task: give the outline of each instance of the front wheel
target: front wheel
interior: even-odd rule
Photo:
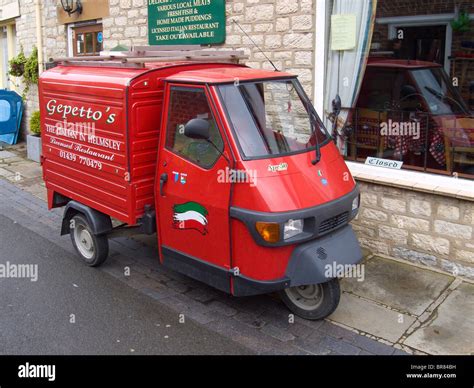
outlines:
[[[325,318],[335,311],[339,303],[340,297],[340,287],[338,278],[335,278],[325,283],[310,285],[291,287],[280,291],[281,299],[290,310],[297,315],[305,319],[312,320],[319,320]]]
[[[88,266],[95,267],[99,266],[107,259],[109,250],[108,241],[107,236],[104,235],[98,236],[94,234],[86,218],[81,214],[76,214],[71,220],[71,228],[70,233],[73,246],[79,255]]]

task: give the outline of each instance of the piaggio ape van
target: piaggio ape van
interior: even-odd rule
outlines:
[[[247,296],[279,291],[290,310],[306,319],[320,319],[329,315],[338,305],[340,292],[335,265],[357,264],[363,256],[349,222],[355,217],[359,206],[359,191],[348,169],[296,77],[283,72],[252,69],[236,63],[242,53],[187,50],[184,55],[171,51],[131,52],[120,57],[65,58],[58,60],[55,67],[43,73],[39,82],[43,147],[42,164],[50,208],[65,207],[61,234],[70,234],[75,249],[88,266],[99,266],[108,256],[108,239],[123,232],[157,234],[159,263],[235,296]]]

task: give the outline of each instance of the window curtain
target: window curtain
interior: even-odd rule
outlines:
[[[334,0],[333,5],[332,14],[352,14],[356,15],[356,46],[353,50],[336,51],[332,51],[330,45],[328,47],[328,62],[326,71],[325,122],[327,128],[332,131],[337,140],[337,144],[341,154],[347,155],[347,141],[342,133],[342,129],[346,121],[349,112],[347,108],[354,107],[362,82],[369,53],[374,25],[377,4],[377,0]],[[340,96],[342,109],[335,123],[332,115],[332,102],[337,95]]]

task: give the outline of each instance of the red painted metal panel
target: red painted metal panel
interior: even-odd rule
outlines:
[[[154,190],[164,92],[164,79],[178,72],[203,69],[240,67],[232,64],[176,62],[178,63],[148,64],[142,69],[76,66],[59,66],[43,73],[39,83],[43,138],[43,173],[48,191],[49,207],[53,207],[53,192],[58,193],[89,206],[129,224],[135,224],[143,214],[145,205],[154,206]]]
[[[57,192],[71,199],[78,201],[126,222],[134,221],[129,211],[130,188],[125,178],[128,172],[128,153],[126,127],[127,108],[126,104],[127,84],[124,80],[123,76],[132,77],[137,73],[116,74],[110,70],[105,71],[103,77],[99,77],[96,69],[84,68],[58,67],[43,74],[40,83],[40,101],[43,147],[43,164],[44,176],[48,190]]]

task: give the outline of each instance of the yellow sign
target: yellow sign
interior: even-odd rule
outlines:
[[[338,15],[331,15],[331,50],[350,50],[356,47],[356,14],[342,14]]]

